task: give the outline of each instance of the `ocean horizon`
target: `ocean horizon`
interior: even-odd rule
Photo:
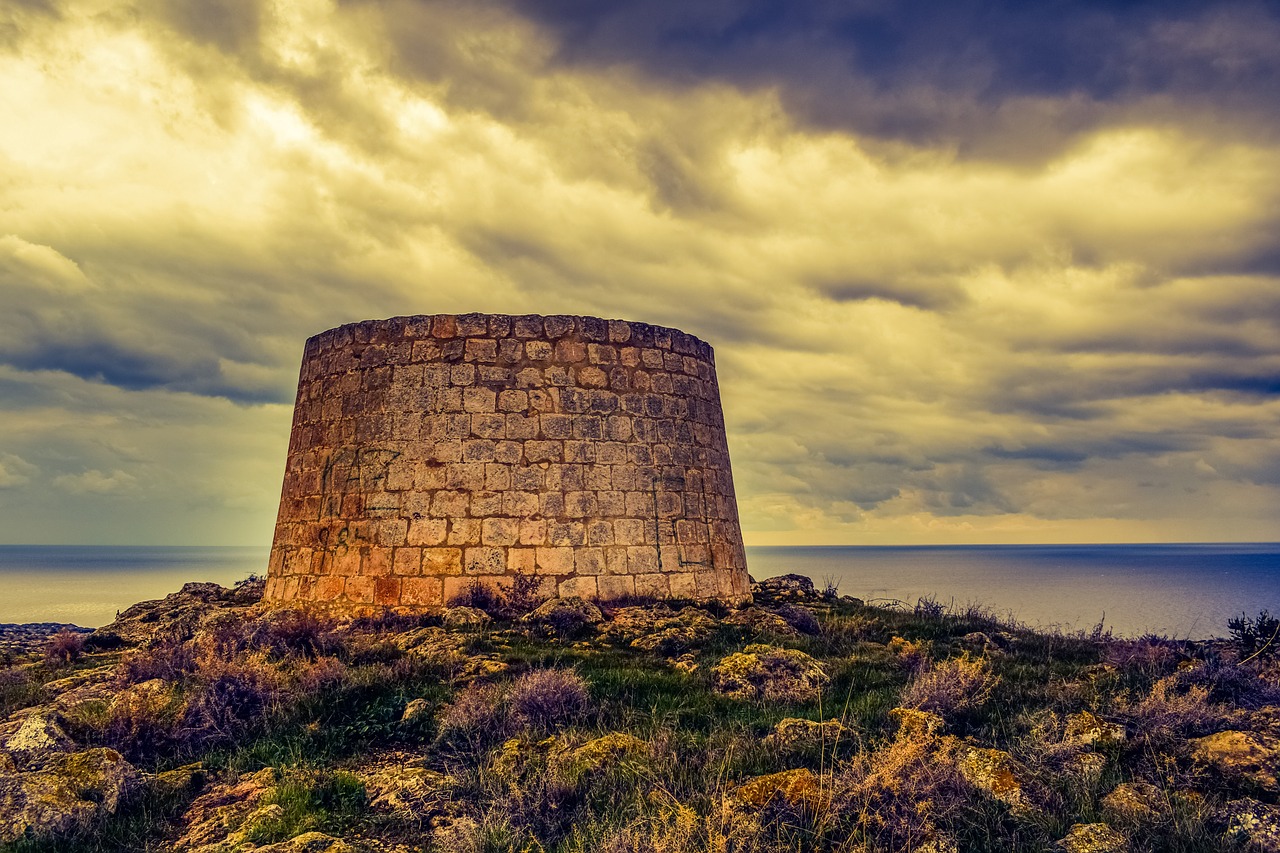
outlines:
[[[981,606],[998,616],[1041,628],[1087,630],[1099,622],[1118,635],[1160,634],[1185,640],[1226,635],[1228,619],[1241,613],[1280,612],[1280,543],[1157,543],[1111,545],[748,546],[748,568],[757,580],[793,571],[872,603],[912,608],[923,597],[953,608]],[[50,546],[0,545],[0,623],[63,622],[97,628],[137,601],[162,597],[190,581],[209,581],[230,585],[253,574],[265,574],[269,548],[252,546]]]

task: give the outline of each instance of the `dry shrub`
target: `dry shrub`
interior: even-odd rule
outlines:
[[[836,775],[833,808],[847,819],[852,819],[866,834],[876,850],[914,850],[932,840],[955,823],[969,806],[969,786],[956,767],[956,740],[913,732],[901,735],[881,749],[860,754]]]
[[[1105,662],[1124,670],[1136,671],[1147,676],[1168,674],[1175,668],[1182,655],[1180,644],[1166,638],[1153,635],[1146,635],[1135,639],[1112,639],[1103,644],[1102,657]]]
[[[182,703],[178,690],[170,683],[156,680],[120,691],[109,708],[101,733],[103,742],[115,748],[131,760],[151,760],[178,746]]]
[[[972,658],[966,653],[961,656],[925,668],[917,674],[905,688],[901,702],[903,706],[945,715],[972,710],[982,705],[999,682],[999,678],[991,673],[988,661],[984,658]]]
[[[451,607],[464,606],[478,608],[493,618],[512,619],[517,618],[534,610],[546,597],[542,592],[542,578],[534,575],[517,575],[507,590],[500,590],[475,581],[463,591],[449,600],[447,604]]]
[[[585,717],[589,700],[587,684],[575,671],[564,669],[536,669],[522,675],[514,681],[509,690],[507,698],[513,719],[517,726],[546,731],[579,721]]]
[[[253,640],[254,646],[268,649],[275,656],[301,655],[310,658],[335,654],[342,650],[342,643],[336,632],[333,620],[313,610],[302,608],[292,608],[271,613],[260,623]]]
[[[509,731],[508,713],[504,703],[505,691],[495,684],[474,682],[465,688],[442,710],[437,739],[444,742],[481,749],[505,737]]]
[[[588,837],[577,832],[565,846],[566,853],[758,853],[773,849],[766,837],[762,835],[759,821],[729,806],[727,800],[717,795],[712,799],[721,805],[705,816],[684,803],[677,803],[663,808],[655,814],[644,815],[599,836]]]
[[[536,669],[525,673],[508,685],[473,683],[460,692],[442,711],[438,739],[442,742],[482,749],[523,729],[545,732],[583,720],[587,714],[589,699],[587,683],[572,669]]]
[[[1189,737],[1209,734],[1222,728],[1230,719],[1230,711],[1209,701],[1209,690],[1205,686],[1193,684],[1183,689],[1177,676],[1167,676],[1156,681],[1147,695],[1135,703],[1123,703],[1120,710],[1135,724],[1139,738],[1151,743],[1167,744]]]
[[[116,668],[116,682],[123,685],[139,683],[157,678],[172,682],[182,680],[198,669],[199,662],[196,646],[190,642],[165,641],[151,647],[138,650],[126,656]]]
[[[894,636],[887,645],[888,649],[895,657],[903,669],[912,672],[919,672],[928,667],[930,662],[929,655],[933,645],[927,640],[910,641],[900,636]]]
[[[70,665],[79,659],[84,649],[85,639],[83,634],[63,628],[49,638],[44,649],[44,663],[51,668],[56,668]]]
[[[192,747],[206,747],[233,742],[265,721],[282,694],[280,672],[259,654],[225,662],[209,662],[188,683],[181,723],[186,744]]]

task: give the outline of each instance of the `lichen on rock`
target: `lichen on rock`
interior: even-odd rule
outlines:
[[[721,659],[712,670],[715,690],[732,698],[792,702],[801,702],[815,698],[830,680],[822,664],[804,652],[760,644],[746,646],[743,652],[731,654]]]

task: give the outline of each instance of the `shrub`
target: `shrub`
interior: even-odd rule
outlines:
[[[494,618],[513,619],[530,612],[536,608],[546,597],[541,594],[542,578],[534,575],[516,575],[510,588],[505,591],[474,581],[462,592],[450,599],[447,603],[451,607],[462,606],[473,607],[483,611]]]
[[[781,617],[792,627],[801,633],[809,635],[816,635],[820,633],[821,629],[819,622],[813,612],[807,608],[789,603],[785,603],[773,608],[774,612]]]
[[[914,850],[934,841],[955,822],[968,807],[970,787],[957,768],[954,739],[942,739],[920,732],[901,735],[880,749],[860,754],[835,776],[833,807],[838,813],[852,817],[874,843],[875,849]]]
[[[193,643],[166,640],[150,648],[138,650],[124,658],[118,666],[116,672],[117,683],[124,684],[138,683],[156,678],[168,681],[179,681],[195,671],[198,666],[196,649]]]
[[[332,621],[312,610],[300,608],[292,608],[273,613],[262,622],[255,640],[255,644],[269,649],[274,655],[283,656],[298,654],[311,658],[340,651],[342,644],[335,631]]]
[[[279,697],[279,674],[259,657],[230,662],[217,662],[203,668],[188,686],[182,720],[185,737],[191,746],[198,747],[231,743],[263,722]]]
[[[919,597],[914,609],[914,615],[921,618],[933,620],[939,620],[945,615],[946,607],[931,596]]]
[[[536,669],[522,675],[509,687],[508,700],[514,722],[520,726],[545,731],[583,719],[588,708],[589,696],[586,682],[574,670],[560,669]]]
[[[945,715],[970,710],[983,704],[987,699],[1000,679],[991,673],[988,662],[982,658],[973,659],[966,653],[960,657],[953,658],[931,666],[927,666],[914,677],[904,690],[902,701],[903,706]]]
[[[461,691],[442,711],[437,737],[439,741],[482,749],[506,736],[509,732],[509,720],[504,702],[505,692],[496,685],[474,681]]]
[[[1150,676],[1167,674],[1175,667],[1181,655],[1181,645],[1166,638],[1148,634],[1136,639],[1112,639],[1104,643],[1101,656],[1105,662],[1122,669],[1131,670]]]
[[[931,651],[931,643],[925,640],[909,641],[899,636],[894,636],[887,645],[903,669],[914,672],[920,672],[927,668],[930,663],[929,655]]]
[[[14,711],[38,703],[44,699],[44,687],[35,680],[25,668],[10,667],[0,670],[0,716],[6,717]]]
[[[44,662],[50,669],[70,665],[79,659],[84,649],[85,641],[83,634],[63,628],[50,637],[46,644],[44,652]]]
[[[1226,710],[1210,703],[1208,687],[1192,684],[1183,691],[1176,676],[1167,676],[1156,681],[1147,695],[1137,702],[1125,704],[1121,709],[1136,725],[1139,737],[1151,743],[1166,744],[1191,736],[1206,735],[1218,730],[1229,716]]]
[[[1257,618],[1250,618],[1243,612],[1239,618],[1228,619],[1228,625],[1232,640],[1243,657],[1273,657],[1280,653],[1280,619],[1272,617],[1265,608],[1259,614]]]

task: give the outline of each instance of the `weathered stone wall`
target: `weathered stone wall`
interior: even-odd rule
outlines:
[[[328,602],[338,606],[422,609],[446,603],[476,581],[502,589],[520,575],[537,577],[542,597],[576,595],[607,600],[633,595],[738,601],[748,597],[749,587],[711,346],[678,330],[590,317],[471,315],[406,316],[339,327],[311,338],[306,344],[266,591],[268,600]]]

